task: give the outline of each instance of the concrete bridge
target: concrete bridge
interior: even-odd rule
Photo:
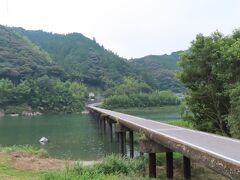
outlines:
[[[88,105],[87,107],[91,114],[97,118],[105,130],[107,124],[109,124],[111,139],[114,128],[120,147],[120,151],[123,156],[126,154],[126,132],[128,132],[129,136],[130,157],[134,156],[133,132],[139,132],[144,134],[148,138],[140,142],[140,151],[149,155],[149,177],[156,177],[156,153],[162,152],[166,152],[166,172],[167,178],[172,179],[173,177],[173,152],[178,152],[183,154],[183,173],[185,179],[191,179],[191,159],[196,161],[201,164],[212,169],[221,174],[232,179],[240,179],[240,142],[239,140],[199,131],[175,126],[125,114],[104,109],[96,107],[93,105]]]

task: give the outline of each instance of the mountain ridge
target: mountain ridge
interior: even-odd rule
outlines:
[[[182,84],[176,79],[175,75],[177,71],[179,68],[177,64],[177,62],[179,59],[180,54],[185,51],[178,51],[174,52],[170,53],[172,54],[154,55],[148,55],[141,58],[131,59],[130,62],[140,70],[148,72],[148,75],[153,78],[153,82],[158,90],[171,90],[175,92],[183,92],[184,88]]]
[[[29,77],[46,75],[53,76],[57,76],[65,74],[60,67],[49,57],[48,53],[38,47],[27,39],[18,34],[6,27],[0,25],[0,50],[1,48],[0,55],[0,78],[7,78],[16,83]]]
[[[171,90],[175,92],[179,92],[183,91],[183,87],[175,77],[175,74],[178,68],[176,63],[177,63],[181,51],[174,52],[169,55],[166,54],[162,55],[149,55],[139,58],[128,60],[117,55],[110,50],[106,50],[103,46],[99,45],[96,41],[86,37],[80,33],[61,34],[45,32],[41,30],[26,30],[22,28],[8,27],[1,26],[0,27],[15,33],[20,38],[29,43],[33,47],[31,48],[41,52],[45,59],[44,62],[48,62],[52,69],[56,68],[56,76],[61,76],[61,78],[83,83],[91,87],[103,89],[107,89],[115,86],[123,81],[124,77],[132,77],[140,81],[145,82],[154,89],[163,90]],[[49,75],[49,73],[38,73],[40,76],[44,74]],[[15,69],[13,63],[11,68]],[[3,79],[5,76],[0,75]],[[2,67],[6,68],[2,63]],[[45,69],[43,66],[41,69]],[[9,63],[11,63],[8,58]]]

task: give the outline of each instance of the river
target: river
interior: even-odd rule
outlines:
[[[53,114],[51,115],[46,115],[30,117],[18,116],[20,117],[12,117],[6,116],[0,118],[0,146],[23,145],[27,144],[45,148],[49,153],[51,157],[72,159],[91,160],[95,160],[117,151],[117,143],[111,143],[109,136],[104,135],[103,131],[99,127],[95,120],[86,114]],[[171,119],[179,119],[179,109],[170,109],[168,108],[164,110],[148,112],[144,111],[136,111],[126,112],[126,113],[155,120],[164,121]],[[43,136],[48,138],[51,141],[45,145],[40,145],[39,140]]]

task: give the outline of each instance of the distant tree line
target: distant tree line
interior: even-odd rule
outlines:
[[[82,84],[76,82],[72,82],[68,81],[63,82],[58,79],[54,78],[50,78],[46,75],[36,79],[30,79],[22,81],[18,84],[13,84],[10,80],[4,79],[0,79],[0,108],[4,110],[10,106],[27,106],[33,109],[33,110],[37,110],[43,112],[72,112],[81,111],[84,107],[84,103],[87,98],[87,88]]]
[[[180,100],[178,98],[173,92],[169,91],[155,91],[149,86],[145,83],[130,77],[124,77],[124,79],[122,83],[110,89],[106,92],[107,98],[104,100],[103,107],[110,109],[120,108],[137,107],[148,107],[159,106],[174,105],[178,105],[180,104]]]
[[[173,92],[167,91],[155,91],[157,92],[147,93],[143,93],[118,95],[114,95],[109,97],[104,101],[103,106],[104,108],[111,109],[121,108],[138,107],[146,107],[163,106],[174,105],[178,105],[180,104],[180,100],[178,98]]]

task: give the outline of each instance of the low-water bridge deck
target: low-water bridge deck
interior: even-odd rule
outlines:
[[[144,133],[150,140],[157,144],[159,144],[170,150],[172,152],[179,152],[183,154],[184,158],[184,162],[185,170],[184,169],[185,178],[190,178],[190,159],[193,159],[202,164],[232,179],[240,179],[240,142],[239,140],[199,131],[175,126],[142,118],[129,115],[104,109],[89,105],[88,107],[89,111],[96,114],[100,117],[111,120],[111,123],[115,123],[127,128],[130,131],[135,131]],[[171,161],[166,163],[168,167],[167,174],[170,179],[172,175],[172,158],[170,153],[170,157],[166,159]],[[151,158],[153,154],[151,152],[149,158]],[[155,161],[154,157],[149,161]]]

